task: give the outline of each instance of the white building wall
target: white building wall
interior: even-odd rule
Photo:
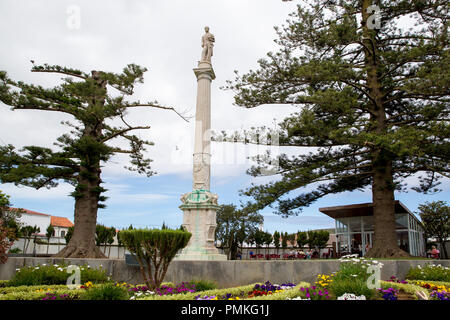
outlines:
[[[37,215],[22,213],[20,218],[19,221],[24,225],[35,226],[35,225],[40,228],[40,230],[39,234],[45,234],[46,232],[47,227],[50,225],[51,221],[51,216]]]

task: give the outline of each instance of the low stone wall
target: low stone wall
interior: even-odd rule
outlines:
[[[238,261],[173,261],[170,265],[165,280],[177,283],[197,279],[212,280],[222,287],[238,286],[258,282],[270,281],[274,283],[281,283],[289,281],[295,283],[300,281],[313,282],[318,274],[325,274],[337,271],[340,263],[338,260],[303,260],[295,261],[287,260],[269,261],[265,260],[255,261]],[[65,259],[43,258],[21,258],[15,257],[8,259],[7,263],[0,265],[0,280],[8,280],[13,276],[17,268],[27,265],[35,266],[45,264],[54,264],[63,263],[77,265],[87,265],[97,268],[101,265],[111,276],[113,280],[130,283],[143,283],[138,267],[127,265],[124,260],[106,259]],[[381,271],[381,280],[388,280],[393,274],[401,279],[405,277],[410,267],[430,263],[439,264],[450,267],[450,260],[382,260],[384,265]]]

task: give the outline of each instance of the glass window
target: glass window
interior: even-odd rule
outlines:
[[[348,223],[347,218],[340,218],[342,219],[337,219],[337,232],[340,233],[346,233],[348,230]]]
[[[374,231],[374,221],[373,216],[363,216],[365,217],[361,217],[363,222],[364,233],[365,232],[370,231]]]
[[[408,231],[397,231],[397,239],[399,247],[405,251],[409,252],[409,240]]]
[[[408,215],[406,214],[396,214],[395,217],[396,225],[396,229],[408,229]]]
[[[349,218],[349,226],[350,232],[361,232],[361,217],[353,217]]]

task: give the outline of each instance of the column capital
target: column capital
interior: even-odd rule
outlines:
[[[212,66],[199,66],[198,68],[194,68],[193,70],[198,80],[201,78],[206,77],[210,79],[210,80],[214,80],[216,77],[213,69]]]

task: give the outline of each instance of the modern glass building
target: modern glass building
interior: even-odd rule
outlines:
[[[373,213],[373,203],[358,204],[320,208],[319,210],[323,213],[335,219],[336,239],[336,250],[339,256],[347,254],[353,254],[357,253],[363,256],[373,245],[374,224]],[[415,216],[404,204],[397,200],[395,203],[395,212],[396,228],[398,244],[402,249],[408,252],[413,256],[426,256],[424,232],[421,222]]]

